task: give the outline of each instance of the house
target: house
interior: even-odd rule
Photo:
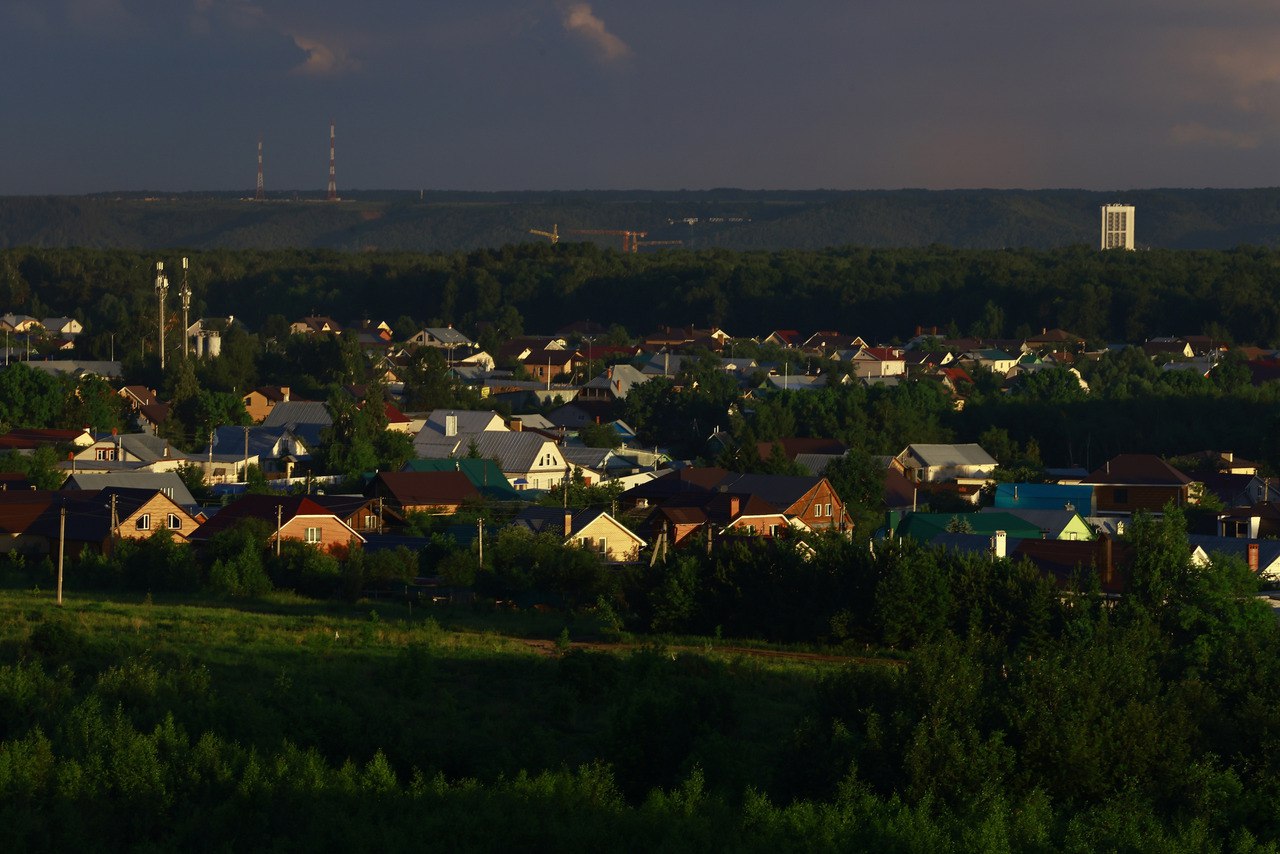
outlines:
[[[773,330],[761,343],[767,344],[786,349],[793,349],[799,346],[802,340],[800,334],[797,330],[785,329]]]
[[[38,332],[41,328],[40,321],[35,317],[19,314],[7,313],[0,316],[0,331],[18,333]]]
[[[1019,356],[1011,355],[1003,350],[987,348],[967,351],[960,356],[960,360],[969,364],[989,370],[1000,376],[1005,376],[1018,362]]]
[[[352,541],[363,543],[365,538],[333,512],[306,496],[244,495],[225,507],[193,532],[189,539],[193,542],[206,542],[219,533],[230,529],[245,519],[255,519],[268,523],[273,529],[270,539],[273,543],[278,538],[298,540],[328,551],[340,551],[348,547]]]
[[[917,482],[931,483],[958,480],[986,480],[999,464],[977,444],[911,444],[896,456],[908,477]]]
[[[284,386],[263,386],[251,391],[243,397],[243,402],[250,419],[255,423],[259,423],[266,419],[277,404],[290,401],[290,387]]]
[[[1094,488],[1094,505],[1098,514],[1130,514],[1138,510],[1160,513],[1166,504],[1172,503],[1180,508],[1191,503],[1192,479],[1157,456],[1148,454],[1121,454],[1108,461],[1080,482]]]
[[[414,439],[414,449],[417,456],[428,458],[440,458],[465,455],[471,439],[482,433],[493,432],[509,432],[507,425],[498,413],[491,411],[457,410],[436,409],[430,412]],[[455,454],[460,445],[464,453]]]
[[[427,327],[416,333],[407,340],[406,344],[452,350],[456,348],[475,348],[477,343],[456,329],[451,324],[445,327]]]
[[[769,441],[756,442],[756,453],[761,460],[768,460],[775,452],[775,447],[786,461],[796,462],[800,455],[819,455],[830,458],[843,456],[848,450],[848,446],[836,439],[788,437]]]
[[[79,449],[93,444],[95,440],[89,429],[79,430],[70,430],[50,428],[16,428],[0,435],[0,451],[15,451],[22,454],[29,454],[39,447],[50,446],[71,446]]]
[[[313,450],[321,445],[324,432],[332,427],[333,419],[326,402],[289,400],[276,403],[261,423],[262,428],[286,429]]]
[[[477,433],[473,438],[475,455],[496,461],[504,475],[517,490],[532,489],[549,489],[560,484],[571,471],[571,467],[556,442],[533,432],[490,432]],[[472,455],[469,444],[450,456],[463,457]]]
[[[755,515],[778,514],[789,524],[803,523],[806,528],[817,530],[845,530],[846,524],[843,503],[825,478],[818,477],[736,473],[717,468],[689,467],[626,490],[618,498],[622,507],[663,506],[680,496],[680,501],[670,506],[699,506],[711,516],[718,510],[727,510],[724,516],[726,525],[752,507],[760,511]],[[712,504],[711,498],[725,495],[723,508]],[[765,504],[750,504],[754,497]],[[737,507],[728,499],[737,496]]]
[[[119,394],[131,411],[138,412],[142,407],[154,405],[160,402],[157,391],[141,385],[125,385],[119,389]]]
[[[1090,485],[1019,483],[996,483],[994,497],[994,507],[1003,510],[1070,510],[1077,511],[1086,516],[1093,516],[1095,509],[1093,505],[1094,491]]]
[[[308,316],[292,323],[290,329],[290,334],[328,334],[339,335],[343,332],[341,325],[328,316]]]
[[[699,329],[692,327],[680,327],[662,326],[655,332],[645,337],[641,343],[645,350],[652,352],[667,349],[673,350],[699,347],[720,352],[731,337],[728,333],[717,327],[706,329]]]
[[[135,491],[157,491],[195,517],[200,513],[197,503],[186,484],[176,472],[123,471],[108,473],[73,473],[62,484],[61,490],[97,491],[107,489],[125,489]]]
[[[608,513],[600,509],[564,509],[551,507],[529,506],[521,510],[512,520],[512,525],[524,527],[535,533],[552,533],[562,538],[566,545],[575,544],[599,554],[603,560],[612,563],[634,562],[647,543]]]
[[[515,490],[495,462],[489,459],[469,458],[464,457],[456,459],[416,459],[408,461],[402,470],[406,472],[428,472],[461,471],[484,498],[495,501],[516,501],[521,499],[520,493]]]
[[[209,459],[218,464],[217,468],[225,469],[230,465],[232,472],[207,470],[205,475],[211,482],[230,475],[245,465],[256,465],[265,473],[283,473],[285,477],[292,477],[295,466],[309,464],[313,446],[290,427],[257,425],[252,427],[222,426],[214,430],[212,443],[204,457],[192,460],[208,465]]]
[[[1229,509],[1218,515],[1218,536],[1252,539],[1263,538],[1274,538],[1280,536],[1280,506],[1270,502],[1264,502],[1245,507],[1237,507]]]
[[[1094,532],[1080,513],[1073,510],[1057,509],[1018,509],[984,508],[980,512],[985,514],[998,513],[1006,513],[1038,528],[1043,538],[1061,540],[1093,540]]]
[[[46,318],[39,323],[49,334],[64,338],[73,338],[83,332],[83,326],[76,318],[62,316]]]
[[[40,553],[56,552],[60,538],[67,554],[77,554],[85,550],[99,554],[110,554],[117,539],[146,539],[161,530],[168,530],[176,541],[184,542],[199,525],[198,519],[159,490],[109,487],[98,490],[65,490],[56,494],[38,518],[34,519],[25,531],[29,542],[44,541]]]
[[[73,454],[71,462],[63,466],[73,471],[90,472],[110,472],[130,470],[147,470],[156,472],[173,471],[189,459],[187,455],[172,447],[167,440],[147,432],[99,435],[91,444],[82,447]]]
[[[309,499],[332,513],[340,520],[363,536],[380,533],[384,531],[383,508],[379,499],[358,495],[326,495],[310,494]]]
[[[1239,559],[1254,573],[1265,577],[1273,583],[1280,578],[1280,540],[1225,536],[1188,535],[1189,544],[1200,547],[1212,558],[1218,554]]]
[[[1003,511],[996,511],[987,513],[974,512],[962,513],[935,513],[915,512],[903,514],[900,521],[891,513],[886,528],[890,539],[911,538],[920,543],[929,543],[940,535],[948,533],[962,533],[989,536],[1003,530],[1009,537],[1037,539],[1043,537],[1040,526]]]
[[[645,382],[652,378],[653,374],[646,374],[631,365],[622,364],[609,367],[601,374],[584,384],[576,400],[583,401],[602,400],[612,402],[626,399],[632,388]]]
[[[857,351],[850,361],[855,376],[859,378],[901,376],[906,374],[906,363],[902,349],[887,347],[864,347]]]
[[[426,513],[444,515],[456,513],[465,503],[479,501],[481,494],[468,477],[460,471],[408,471],[404,472],[379,472],[365,489],[365,496],[383,499],[388,505],[400,513]]]

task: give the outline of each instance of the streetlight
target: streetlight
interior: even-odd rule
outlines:
[[[158,300],[159,314],[159,328],[158,333],[160,367],[163,372],[165,367],[164,340],[164,309],[168,286],[168,281],[163,271],[164,267],[163,262],[156,261],[156,275],[155,288]]]

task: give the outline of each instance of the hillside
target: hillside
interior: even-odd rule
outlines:
[[[620,248],[621,237],[572,234],[573,229],[633,229],[646,231],[648,240],[681,240],[687,248],[766,249],[812,249],[834,246],[914,247],[938,244],[962,248],[1049,248],[1097,242],[1099,205],[1116,200],[1136,204],[1138,243],[1155,248],[1228,248],[1243,244],[1280,245],[1280,188],[1242,190],[1182,189],[1105,192],[1074,190],[995,191],[991,190],[929,191],[623,191],[462,193],[352,192],[339,204],[293,194],[259,203],[224,194],[190,194],[156,197],[134,194],[69,197],[0,197],[0,248],[23,246],[52,247],[240,249],[322,248],[349,251],[454,251],[544,240],[527,232],[557,225],[564,240],[591,240]]]

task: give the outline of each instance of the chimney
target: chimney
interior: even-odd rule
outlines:
[[[730,518],[734,519],[738,517],[740,510],[740,498],[736,495],[731,495],[729,498],[729,508]]]
[[[523,426],[522,418],[518,417],[513,417],[509,423],[509,427],[512,432],[522,432]]]
[[[285,387],[281,386],[280,390],[283,402],[290,402],[290,387]]]
[[[565,538],[568,539],[572,533],[572,513],[567,509],[565,509],[563,517],[563,533]]]
[[[1252,542],[1247,544],[1247,560],[1248,566],[1251,572],[1257,573],[1260,568],[1260,543]]]
[[[458,431],[457,417],[456,414],[450,413],[445,416],[445,437],[453,437],[457,435]]]
[[[991,540],[993,556],[997,559],[1003,559],[1007,557],[1007,532],[1002,530],[997,530]]]

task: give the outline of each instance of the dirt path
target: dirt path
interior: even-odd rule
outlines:
[[[793,652],[734,646],[701,646],[684,645],[664,647],[672,652],[691,653],[713,652],[725,655],[740,655],[748,657],[819,663],[842,664],[850,663],[896,667],[905,667],[906,662],[898,659],[803,652]],[[645,644],[629,643],[572,642],[569,648],[593,651],[614,652],[629,651],[644,648]],[[556,641],[544,639],[520,639],[521,643],[548,657],[558,657],[561,651]]]

